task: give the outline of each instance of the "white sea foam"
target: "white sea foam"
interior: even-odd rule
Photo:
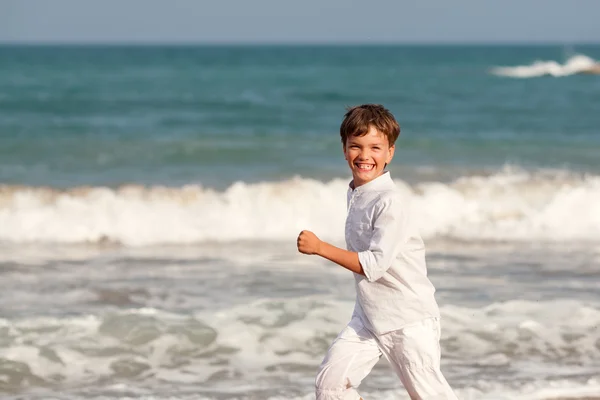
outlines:
[[[582,55],[576,55],[571,57],[563,64],[553,61],[548,61],[538,60],[529,65],[506,67],[498,67],[492,68],[491,72],[496,75],[517,78],[527,78],[538,77],[547,75],[555,77],[563,77],[581,73],[598,66],[598,62],[588,56]]]
[[[558,381],[535,381],[521,387],[516,388],[512,385],[506,385],[488,382],[476,382],[471,386],[453,389],[458,397],[463,400],[591,400],[596,398],[600,392],[600,382],[592,380],[583,384],[565,380]],[[131,385],[120,384],[111,386],[106,390],[111,394],[105,395],[80,395],[61,392],[58,396],[48,393],[30,394],[28,398],[32,400],[82,400],[91,398],[95,400],[220,400],[224,399],[237,400],[253,400],[261,397],[267,400],[314,400],[315,396],[309,389],[305,390],[306,394],[294,395],[265,395],[264,392],[254,393],[246,388],[238,386],[236,391],[225,391],[225,394],[214,395],[199,393],[175,393],[172,388],[168,394],[145,394],[149,390]],[[361,395],[371,400],[409,400],[408,394],[401,388],[390,390],[360,390]],[[23,400],[23,395],[16,396],[6,395],[5,400]],[[121,392],[128,393],[122,396]]]
[[[187,186],[179,188],[128,186],[117,189],[101,188],[79,188],[66,191],[29,187],[0,187],[0,241],[16,243],[91,243],[107,241],[132,246],[249,240],[292,240],[301,229],[309,229],[330,240],[343,240],[343,228],[346,209],[345,199],[347,181],[341,179],[325,182],[309,179],[295,178],[287,181],[250,184],[239,181],[222,192],[199,186]],[[600,176],[577,177],[566,174],[534,174],[508,170],[491,176],[462,178],[450,183],[432,182],[410,186],[401,181],[395,181],[400,189],[412,199],[424,238],[431,238],[440,236],[461,239],[515,241],[543,240],[556,241],[600,241]]]
[[[105,379],[156,379],[177,384],[242,381],[255,382],[274,377],[301,379],[310,378],[331,341],[348,320],[353,304],[322,297],[307,297],[288,299],[266,299],[216,312],[202,312],[193,316],[173,314],[150,308],[125,311],[98,316],[94,315],[64,318],[49,317],[18,320],[0,320],[0,377],[9,387],[38,386],[41,382],[74,384],[99,382]],[[483,308],[442,307],[444,363],[452,371],[495,368],[498,382],[502,381],[502,371],[512,371],[504,377],[510,383],[516,378],[528,380],[555,378],[563,373],[568,377],[575,374],[593,376],[600,363],[600,349],[596,344],[600,322],[599,306],[572,300],[558,300],[549,302],[514,301],[492,304]]]
[[[582,385],[574,382],[563,380],[557,382],[535,381],[517,388],[511,385],[489,382],[477,382],[470,386],[463,388],[454,389],[457,396],[463,400],[566,400],[593,400],[600,392],[600,382],[592,379]],[[405,391],[400,388],[396,390],[361,391],[361,395],[365,398],[376,400],[410,400]],[[269,400],[309,400],[314,399],[314,395],[310,394],[305,396],[291,397],[269,397]],[[209,400],[209,398],[201,397],[196,400]]]
[[[461,400],[593,400],[600,392],[600,383],[596,380],[591,380],[582,384],[565,380],[558,381],[535,381],[518,388],[513,385],[506,385],[488,382],[477,382],[470,386],[453,390]],[[308,388],[306,394],[296,395],[265,395],[262,391],[257,394],[248,391],[243,387],[238,387],[236,392],[226,391],[226,397],[222,394],[216,395],[193,393],[175,394],[172,389],[170,394],[148,394],[120,395],[119,391],[129,393],[148,390],[140,390],[131,385],[119,385],[116,389],[110,388],[111,395],[82,396],[65,393],[55,396],[48,394],[41,396],[33,395],[28,398],[35,400],[81,400],[91,398],[95,400],[218,400],[226,398],[232,400],[253,400],[257,398],[263,398],[267,400],[314,400],[315,396]],[[390,390],[360,391],[361,395],[371,400],[409,400],[408,394],[401,388]],[[22,399],[22,396],[7,396],[6,400],[13,400]]]
[[[253,390],[273,389],[274,382],[294,382],[296,389],[306,389],[306,395],[285,398],[309,398],[315,369],[331,341],[347,321],[353,304],[322,297],[306,297],[289,299],[265,299],[216,312],[205,312],[194,315],[178,315],[150,308],[116,312],[108,314],[58,318],[51,317],[10,320],[0,319],[0,385],[11,390],[61,385],[66,387],[86,385],[93,387],[104,382],[123,382],[129,385],[157,382],[182,387],[206,388],[207,392],[229,394],[228,398],[251,399]],[[442,308],[444,368],[453,375],[470,377],[458,386],[457,393],[464,399],[544,400],[555,397],[574,395],[591,395],[600,385],[594,376],[600,362],[600,350],[595,344],[600,324],[600,306],[562,299],[550,302],[517,301],[492,304],[483,308],[469,308],[446,306]],[[375,374],[377,380],[383,379],[385,390],[373,390],[374,386],[367,385],[363,393],[374,399],[406,398],[392,372],[382,374],[381,370]],[[213,399],[213,394],[196,394],[192,397],[175,394],[171,398]],[[134,393],[136,389],[110,389],[113,395],[105,398],[126,398],[117,392]],[[486,367],[494,370],[494,378],[475,375],[475,370],[485,371]],[[262,398],[279,399],[283,397],[270,395]]]

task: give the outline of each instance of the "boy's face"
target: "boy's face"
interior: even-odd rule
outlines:
[[[349,136],[343,148],[345,157],[352,172],[354,188],[365,184],[380,176],[383,172],[385,167],[392,159],[394,154],[395,146],[390,146],[387,137],[371,125],[367,134],[360,136]]]

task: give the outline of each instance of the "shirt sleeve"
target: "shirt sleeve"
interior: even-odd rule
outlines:
[[[408,228],[407,217],[407,213],[400,199],[395,197],[391,197],[381,201],[381,205],[375,214],[373,224],[373,232],[368,250],[364,251],[358,253],[359,260],[366,278],[370,282],[374,282],[381,278],[390,267],[402,248],[405,242]]]

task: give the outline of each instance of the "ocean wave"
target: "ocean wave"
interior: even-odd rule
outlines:
[[[301,229],[310,229],[325,239],[342,241],[346,206],[347,180],[338,179],[325,182],[300,177],[281,182],[245,183],[239,181],[222,192],[196,185],[176,188],[129,186],[114,189],[101,187],[77,188],[64,191],[46,188],[5,186],[0,188],[0,241],[12,243],[118,243],[128,246],[257,240],[293,240]],[[494,175],[465,177],[449,183],[428,182],[411,185],[399,180],[394,182],[413,201],[415,218],[419,220],[422,235],[427,239],[440,237],[470,240],[497,241],[600,241],[600,176],[577,176],[567,173],[534,173],[506,170]]]
[[[598,380],[591,379],[583,384],[576,381],[563,380],[551,381],[532,381],[525,385],[507,384],[485,381],[472,382],[467,387],[452,388],[459,399],[468,400],[595,400],[600,392],[600,384]],[[375,400],[409,400],[409,395],[401,388],[392,390],[359,391],[362,397]],[[268,400],[314,400],[314,393],[304,396],[290,397],[279,396],[269,397]],[[200,397],[195,399],[187,398],[180,400],[214,400],[210,398]],[[246,400],[246,397],[235,397],[240,400]],[[145,400],[160,400],[159,399],[149,398]]]
[[[17,320],[0,319],[0,389],[13,390],[28,387],[122,381],[158,380],[180,385],[240,381],[259,382],[269,379],[312,379],[316,368],[331,342],[347,322],[353,303],[313,296],[289,299],[264,299],[226,309],[189,315],[170,313],[152,308],[131,309],[98,315],[86,315],[67,317],[33,317]],[[600,350],[595,342],[600,321],[600,308],[573,299],[541,302],[515,301],[496,303],[480,308],[445,306],[441,308],[443,332],[441,342],[445,365],[460,376],[461,372],[494,369],[496,383],[514,382],[516,378],[529,380],[554,378],[571,375],[577,370],[581,377],[594,376],[600,357]]]
[[[268,400],[314,400],[315,396],[311,389],[312,384],[308,384],[301,390],[290,390],[289,386],[284,390],[272,389],[279,394],[266,393],[268,389],[253,389],[247,386],[233,385],[224,390],[220,388],[219,393],[197,393],[204,392],[203,388],[196,388],[193,394],[188,390],[178,394],[174,388],[167,389],[168,393],[155,393],[150,389],[130,384],[112,384],[96,391],[104,394],[97,394],[89,389],[84,395],[67,393],[63,390],[56,393],[37,390],[35,394],[30,394],[30,400],[45,399],[80,400],[84,399],[105,400],[221,400],[225,399],[240,400],[254,400],[258,398]],[[465,387],[452,388],[459,399],[468,400],[595,400],[600,392],[600,381],[592,379],[583,383],[573,380],[564,379],[548,381],[532,381],[524,385],[514,384],[502,384],[486,381],[474,382]],[[404,389],[399,387],[394,389],[360,390],[360,394],[366,398],[374,400],[410,400],[408,395]],[[7,395],[5,400],[19,400],[24,399],[22,395],[13,396]]]
[[[492,68],[491,72],[496,75],[517,78],[528,78],[546,76],[561,77],[584,73],[599,67],[598,62],[588,56],[582,55],[576,55],[571,57],[563,64],[553,61],[547,61],[539,60],[529,65],[506,67],[496,67]]]

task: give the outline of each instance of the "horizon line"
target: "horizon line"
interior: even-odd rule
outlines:
[[[138,46],[142,47],[159,46],[181,47],[239,46],[341,46],[455,46],[550,46],[589,45],[593,46],[600,45],[600,41],[569,41],[547,40],[521,41],[431,41],[427,40],[421,41],[148,41],[144,40],[136,41],[72,41],[0,40],[0,46],[98,46],[117,46],[129,47]]]

